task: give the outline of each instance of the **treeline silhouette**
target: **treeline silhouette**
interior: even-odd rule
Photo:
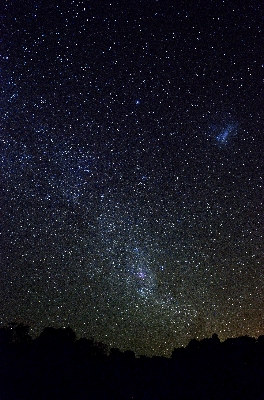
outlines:
[[[216,334],[209,338],[200,340],[192,339],[186,347],[174,349],[170,358],[160,357],[135,356],[133,351],[122,352],[116,348],[109,349],[105,344],[87,338],[76,339],[75,333],[70,327],[56,329],[48,326],[35,340],[30,335],[30,326],[13,323],[0,329],[0,400],[62,400],[66,399],[83,400],[125,400],[129,399],[148,400],[164,400],[168,399],[183,400],[231,400],[245,400],[264,399],[264,335],[257,339],[246,336],[231,338],[221,342]]]

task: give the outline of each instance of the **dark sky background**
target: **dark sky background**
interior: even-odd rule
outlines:
[[[262,1],[235,2],[229,1],[99,1],[3,0],[1,15],[1,106],[1,221],[0,318],[2,325],[15,320],[31,325],[33,335],[38,335],[45,326],[71,326],[79,336],[95,338],[121,350],[132,349],[138,354],[170,355],[173,348],[187,344],[191,338],[210,337],[215,331],[222,340],[230,336],[264,334],[263,194],[264,112],[263,84],[264,14]]]

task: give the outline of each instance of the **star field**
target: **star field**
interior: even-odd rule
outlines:
[[[0,320],[2,324],[15,320],[31,325],[34,335],[47,326],[71,326],[79,336],[92,337],[120,350],[131,349],[139,354],[170,356],[173,347],[186,345],[191,338],[211,336],[215,331],[222,340],[231,336],[264,334],[263,216],[263,56],[263,8],[257,0],[238,6],[225,1],[205,2],[141,1],[137,2],[63,1],[51,2],[38,0],[31,2],[5,1],[1,20],[3,30],[1,44],[1,130],[0,137],[2,197]]]

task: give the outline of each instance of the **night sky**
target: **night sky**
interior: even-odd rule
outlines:
[[[169,356],[173,348],[187,344],[191,338],[210,337],[215,331],[221,339],[242,335],[258,336],[264,333],[263,175],[264,169],[264,108],[263,85],[264,13],[262,1],[235,2],[229,1],[175,1],[131,0],[95,1],[5,0],[1,12],[1,88],[0,103],[1,206],[0,324],[15,321],[32,326],[32,336],[37,335],[47,326],[72,327],[79,337],[91,337],[122,350],[130,349],[140,354]]]

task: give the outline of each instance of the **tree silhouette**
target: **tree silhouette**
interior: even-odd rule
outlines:
[[[21,323],[12,322],[5,326],[1,328],[0,329],[0,343],[9,343],[22,344],[31,343],[32,339],[33,338],[29,335],[30,327]]]
[[[77,400],[90,399],[152,399],[157,400],[182,399],[226,399],[263,400],[264,384],[264,335],[256,339],[245,336],[227,339],[222,343],[217,335],[199,340],[193,338],[186,347],[173,350],[171,358],[156,356],[151,358],[146,356],[135,357],[134,352],[129,350],[122,352],[117,348],[108,349],[106,345],[93,339],[81,338],[77,340],[75,333],[70,327],[56,329],[52,327],[46,327],[34,341],[29,334],[29,327],[22,324],[12,323],[0,329],[0,400],[71,399]]]

